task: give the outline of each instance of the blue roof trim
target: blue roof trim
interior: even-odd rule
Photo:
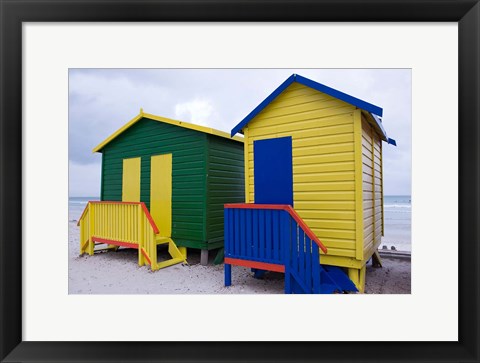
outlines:
[[[383,114],[383,110],[379,107],[359,99],[337,90],[296,74],[293,74],[288,78],[251,112],[237,125],[231,130],[231,135],[232,137],[239,132],[257,115],[271,102],[293,82],[297,82],[301,84],[327,94],[331,96],[353,105],[372,114],[372,116],[377,115],[381,117]],[[380,126],[381,130],[384,132],[383,126]]]
[[[245,125],[249,122],[282,92],[291,84],[295,81],[295,74],[293,74],[288,78],[251,112],[238,124],[231,130],[231,138],[237,133],[243,129]]]
[[[299,75],[296,74],[295,81],[299,83],[327,94],[331,96],[353,105],[359,108],[381,117],[383,114],[383,109],[379,107],[364,101],[332,88]]]
[[[378,126],[382,133],[385,139],[386,142],[388,139],[385,129],[383,127],[382,122],[380,118],[374,114],[370,113],[370,114],[373,118],[377,126]]]
[[[388,144],[390,144],[396,146],[397,146],[397,144],[395,140],[390,138],[388,138]]]

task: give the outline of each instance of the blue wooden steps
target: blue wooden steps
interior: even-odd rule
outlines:
[[[226,204],[224,210],[225,242],[224,246],[225,256],[225,286],[229,286],[231,282],[231,265],[237,265],[252,268],[256,278],[261,278],[265,270],[285,273],[285,293],[325,294],[330,293],[357,292],[356,287],[340,267],[320,265],[320,250],[327,254],[327,249],[315,235],[290,205],[256,204]]]

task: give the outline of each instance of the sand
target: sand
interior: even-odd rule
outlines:
[[[155,272],[151,271],[148,266],[139,267],[137,263],[137,251],[130,249],[121,249],[116,252],[105,252],[97,253],[93,256],[84,255],[79,257],[79,230],[75,222],[69,222],[69,294],[76,294],[283,294],[284,282],[283,274],[270,272],[262,279],[254,279],[249,269],[236,266],[232,266],[232,287],[224,287],[223,265],[212,265],[214,253],[211,253],[209,266],[200,266],[200,256],[199,251],[189,249],[188,256],[189,265],[178,264]],[[383,268],[373,268],[370,264],[367,266],[366,293],[373,294],[407,294],[411,292],[410,259],[383,257]],[[159,249],[159,259],[168,257],[167,252]]]
[[[366,284],[365,289],[367,294],[411,294],[411,263],[410,259],[394,257],[388,257],[382,256],[383,268],[375,268],[368,264],[366,274]]]

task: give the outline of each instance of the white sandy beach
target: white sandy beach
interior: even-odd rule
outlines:
[[[139,267],[137,263],[137,250],[121,249],[116,252],[107,252],[97,253],[93,256],[84,255],[79,257],[79,229],[72,220],[69,224],[69,294],[247,294],[283,294],[284,282],[283,274],[277,273],[267,273],[262,280],[254,279],[249,269],[236,266],[232,266],[232,287],[224,287],[223,265],[213,265],[212,261],[215,254],[211,252],[210,263],[207,267],[200,265],[200,255],[198,251],[189,250],[188,257],[189,265],[176,265],[154,272],[150,270],[148,266]],[[410,293],[410,260],[384,258],[384,268],[367,267],[366,293],[399,294]],[[167,252],[159,249],[159,261],[162,256],[168,258]]]

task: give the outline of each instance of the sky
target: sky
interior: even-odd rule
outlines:
[[[206,126],[228,132],[235,126],[284,81],[293,73],[301,75],[383,108],[383,125],[389,137],[395,139],[398,146],[384,144],[383,150],[384,166],[384,195],[411,195],[411,69],[69,69],[69,196],[99,197],[100,191],[101,153],[92,153],[93,148],[137,115],[141,108],[147,113]]]

